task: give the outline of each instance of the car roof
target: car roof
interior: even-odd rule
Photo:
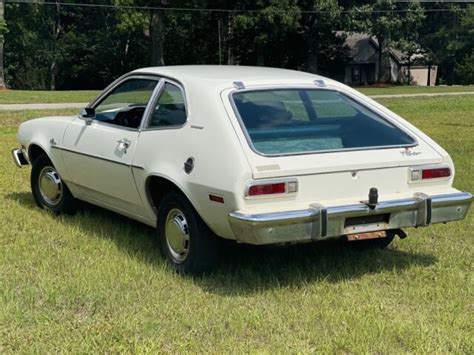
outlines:
[[[311,83],[317,79],[330,80],[314,74],[298,71],[278,68],[247,66],[217,65],[184,65],[182,66],[167,66],[142,68],[134,71],[133,73],[143,73],[159,75],[174,79],[186,85],[190,85],[198,84],[204,86],[212,85],[213,87],[232,86],[234,82],[239,81],[245,85],[249,84],[253,85],[272,84],[279,82],[283,84],[296,83],[294,84]]]

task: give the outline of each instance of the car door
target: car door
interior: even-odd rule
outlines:
[[[96,117],[90,123],[79,117],[72,121],[66,130],[63,138],[62,151],[63,159],[68,171],[69,179],[81,199],[136,216],[145,216],[144,207],[137,190],[133,174],[132,160],[136,149],[141,121],[147,113],[148,104],[159,83],[159,79],[154,77],[139,76],[127,78],[112,87],[91,105],[96,111]]]

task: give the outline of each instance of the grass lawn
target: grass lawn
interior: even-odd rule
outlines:
[[[8,90],[6,91],[0,91],[0,104],[35,103],[76,103],[89,102],[98,95],[101,91],[36,91]],[[389,87],[362,87],[356,89],[367,95],[409,94],[422,93],[466,92],[474,92],[474,86],[447,86],[429,87],[395,86]]]
[[[0,91],[0,104],[34,103],[83,103],[89,102],[98,95],[101,91],[89,90],[67,91],[40,91],[18,90],[8,90],[4,91]]]
[[[379,87],[360,87],[356,89],[366,95],[379,95],[402,94],[409,94],[432,93],[443,93],[466,92],[474,92],[474,86],[462,86],[459,85],[455,86],[437,86],[433,87],[411,86],[401,86]]]
[[[397,241],[386,250],[360,254],[329,245],[307,245],[289,248],[237,247],[227,249],[217,272],[199,278],[179,277],[166,267],[155,246],[153,229],[98,208],[86,206],[74,217],[55,217],[35,207],[29,187],[29,168],[16,169],[10,156],[10,149],[16,146],[15,136],[16,126],[23,120],[37,114],[2,111],[0,115],[0,253],[0,353],[44,353],[64,351],[87,353],[144,352],[286,352],[393,353],[407,352],[472,354],[474,350],[473,296],[474,286],[474,220],[472,211],[466,221],[408,230],[409,238]],[[459,97],[379,100],[384,104],[407,118],[438,141],[451,153],[457,168],[455,186],[460,189],[474,192],[474,119],[474,97]]]

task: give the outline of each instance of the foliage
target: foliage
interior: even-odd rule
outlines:
[[[390,49],[397,44],[405,50],[412,52],[416,50],[418,42],[417,36],[418,28],[424,17],[423,9],[418,2],[413,2],[403,3],[390,0],[377,0],[376,2],[353,7],[352,15],[353,21],[352,25],[355,30],[362,30],[367,32],[374,36],[377,40],[379,45],[379,74],[378,81],[383,82],[390,82],[390,63],[389,61]]]
[[[8,34],[8,27],[6,21],[4,19],[0,19],[0,36],[2,36],[6,34],[7,32]]]
[[[248,64],[253,63],[260,65],[278,65],[283,66],[288,59],[288,55],[289,51],[283,50],[288,42],[290,34],[297,30],[299,15],[299,9],[296,5],[296,0],[265,0],[253,1],[247,0],[239,2],[238,8],[242,10],[249,9],[261,9],[262,11],[256,14],[238,13],[234,19],[234,44],[238,45],[238,49],[242,63]]]
[[[46,6],[39,4],[10,4],[6,9],[6,19],[10,29],[5,41],[5,56],[7,81],[12,88],[39,89],[51,88],[54,80],[56,87],[64,88],[100,87],[111,81],[111,79],[129,68],[122,68],[120,50],[121,38],[114,29],[117,19],[109,12],[84,8],[75,8],[73,12],[67,7]]]
[[[458,80],[463,84],[469,84],[474,82],[474,53],[469,54],[471,55],[467,55],[457,64],[455,72],[460,79]]]
[[[432,5],[434,9],[442,7],[451,9],[451,11],[446,13],[433,13],[429,14],[420,29],[420,40],[421,46],[427,49],[430,55],[429,58],[432,64],[437,64],[439,67],[440,82],[451,84],[460,83],[465,84],[474,82],[471,75],[473,68],[469,66],[474,49],[474,5],[452,4],[443,3]]]
[[[223,0],[178,0],[171,2],[167,0],[82,0],[92,5],[107,4],[134,6],[158,6],[168,8],[164,10],[62,6],[53,2],[43,3],[7,3],[5,10],[6,23],[0,24],[0,31],[5,37],[5,73],[7,84],[14,89],[85,89],[101,88],[125,72],[154,63],[157,55],[162,55],[165,64],[235,64],[262,65],[291,68],[324,74],[341,80],[345,63],[349,60],[342,33],[353,31],[366,31],[377,37],[381,45],[382,74],[387,73],[387,49],[393,45],[408,53],[423,53],[425,61],[438,65],[442,83],[472,83],[472,64],[474,16],[474,6],[463,4],[400,2],[381,0],[375,2],[347,0],[242,0],[231,2]],[[223,9],[231,12],[173,11],[175,7],[207,9]],[[423,9],[438,9],[447,7],[453,11],[425,13]],[[159,20],[158,24],[152,21],[154,15]]]

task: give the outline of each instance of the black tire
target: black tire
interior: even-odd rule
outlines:
[[[173,191],[166,194],[158,208],[157,219],[157,231],[160,250],[163,256],[172,268],[179,273],[186,274],[199,274],[213,270],[218,263],[219,249],[219,243],[218,239],[208,227],[188,200],[183,194],[177,191]]]
[[[394,231],[386,230],[387,236],[383,238],[371,239],[356,241],[347,241],[347,244],[354,250],[362,251],[369,250],[380,249],[384,249],[390,245],[394,239],[395,235]]]
[[[71,193],[64,181],[62,181],[54,166],[50,160],[46,155],[40,155],[32,162],[31,179],[31,188],[36,204],[41,208],[49,211],[56,215],[63,214],[74,214],[77,210],[78,202]],[[46,182],[52,190],[48,193],[44,193],[42,185],[42,181],[48,181]],[[44,177],[45,175],[49,175],[50,179]],[[53,186],[57,189],[58,190],[54,190]],[[55,179],[54,183],[51,179]],[[51,198],[47,198],[48,194]]]

